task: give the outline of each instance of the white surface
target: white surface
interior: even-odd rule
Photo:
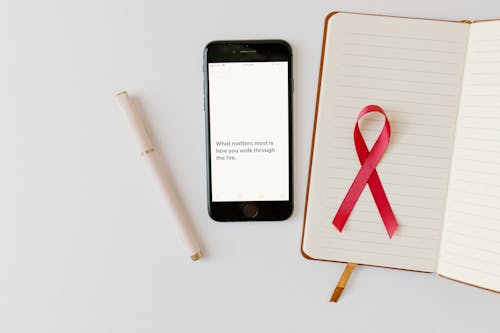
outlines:
[[[0,5],[0,149],[2,156],[0,167],[0,332],[355,332],[498,331],[499,295],[443,279],[435,275],[366,267],[358,268],[338,305],[327,301],[344,265],[307,261],[300,256],[299,247],[318,67],[324,16],[330,11],[338,10],[448,19],[500,18],[499,1],[386,1],[374,2],[278,1],[227,2],[217,1],[153,2],[123,1],[40,2],[2,1]],[[290,220],[283,223],[252,223],[220,224],[210,221],[206,213],[204,125],[202,94],[202,48],[209,40],[229,38],[284,38],[293,45],[295,60],[295,151],[296,211]],[[197,263],[190,262],[166,221],[166,211],[112,96],[124,88],[139,96],[152,134],[176,179],[177,186],[202,238],[207,257]]]

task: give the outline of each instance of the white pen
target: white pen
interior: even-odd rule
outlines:
[[[116,101],[123,112],[131,130],[136,138],[142,155],[149,165],[157,183],[160,187],[162,193],[166,203],[174,214],[175,220],[171,221],[185,245],[188,252],[194,262],[202,257],[201,249],[189,222],[186,214],[168,178],[157,159],[155,150],[145,128],[144,124],[140,115],[136,110],[126,91],[115,94]]]

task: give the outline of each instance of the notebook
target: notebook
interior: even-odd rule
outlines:
[[[494,291],[500,291],[500,21],[456,22],[347,13],[333,13],[326,17],[318,90],[301,250],[305,258],[344,262],[437,273],[445,277]],[[389,238],[368,186],[363,191],[341,233],[331,223],[360,166],[353,142],[353,128],[359,111],[368,104],[380,105],[388,115],[392,130],[389,146],[376,168],[399,225],[393,237]],[[380,132],[383,122],[379,117],[368,115],[359,125],[369,148]]]

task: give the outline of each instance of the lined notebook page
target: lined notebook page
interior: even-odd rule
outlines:
[[[303,244],[303,252],[314,258],[426,271],[436,271],[451,160],[469,26],[459,23],[339,13],[331,17],[328,23],[321,89]],[[390,119],[392,130],[391,142],[377,169],[390,202],[400,225],[393,238],[389,239],[368,187],[364,190],[341,234],[332,224],[332,219],[360,167],[353,143],[353,127],[359,111],[367,104],[377,104],[384,108]],[[377,120],[366,120],[361,127],[367,142],[373,142],[379,133],[382,123]]]
[[[458,119],[455,148],[441,253],[438,272],[442,275],[486,288],[500,291],[500,76],[500,21],[476,23],[471,25],[470,38],[465,71],[463,93]]]

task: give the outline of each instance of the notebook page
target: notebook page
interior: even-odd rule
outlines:
[[[457,114],[469,25],[459,23],[340,13],[329,19],[318,114],[303,245],[303,251],[312,258],[427,271],[436,271]],[[360,167],[353,143],[353,127],[359,111],[367,104],[377,104],[384,108],[390,119],[392,130],[391,142],[377,169],[381,180],[400,226],[393,238],[389,239],[368,187],[365,188],[341,234],[332,224],[332,219]],[[361,129],[369,146],[379,134],[383,123],[376,119],[363,121]]]
[[[470,36],[459,115],[457,125],[456,139],[441,252],[438,272],[445,276],[489,289],[500,291],[500,21],[475,23],[471,25]]]

